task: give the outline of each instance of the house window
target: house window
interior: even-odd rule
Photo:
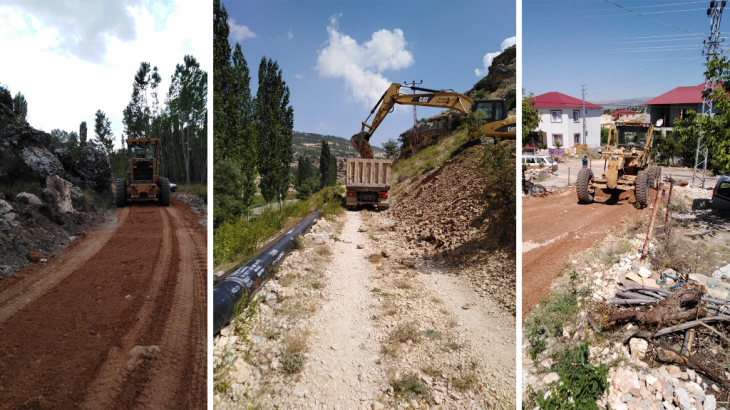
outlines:
[[[552,134],[553,142],[553,146],[557,147],[563,145],[563,135],[561,134]]]
[[[580,110],[574,110],[573,113],[573,121],[575,122],[579,122],[580,120]]]
[[[575,133],[574,136],[574,144],[580,144],[581,142],[581,134],[579,133]]]
[[[550,111],[551,115],[551,122],[556,123],[561,123],[562,121],[562,111],[560,110],[552,110]]]

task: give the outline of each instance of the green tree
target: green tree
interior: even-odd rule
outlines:
[[[398,153],[399,149],[398,142],[392,138],[382,144],[382,148],[386,151],[386,154],[387,158],[391,158],[395,157]]]
[[[533,100],[534,94],[532,93],[527,94],[523,88],[522,92],[523,96],[522,103],[522,142],[523,146],[529,143],[529,134],[538,127],[541,119],[537,110],[533,108],[534,104]]]
[[[87,124],[84,120],[80,125],[79,130],[79,140],[80,144],[82,147],[86,145],[87,141],[87,132],[88,132],[87,128]]]
[[[27,102],[23,94],[18,92],[13,100],[12,105],[13,110],[16,116],[23,122],[27,122],[27,118],[28,110]]]
[[[74,131],[70,131],[67,144],[68,148],[72,149],[76,148],[80,146],[79,142],[79,138],[78,134]]]
[[[67,146],[69,138],[69,134],[65,131],[58,129],[53,129],[50,133],[52,143],[55,149],[59,149]]]
[[[12,95],[7,85],[4,85],[0,83],[0,104],[2,104],[6,105],[9,109],[13,109],[13,100]]]
[[[334,157],[331,152],[327,141],[323,139],[322,141],[320,159],[320,187],[322,188],[328,186],[336,185],[336,166],[334,161]]]
[[[215,191],[214,200],[214,223],[216,228],[226,220],[236,217],[242,213],[244,209],[240,196],[242,188],[242,180],[239,166],[235,161],[229,160],[222,160],[217,163],[214,174],[214,187]]]
[[[255,115],[257,122],[258,150],[258,169],[260,177],[259,187],[262,195],[267,202],[278,197],[281,207],[289,185],[290,164],[293,158],[292,144],[293,130],[293,110],[289,103],[289,90],[282,78],[282,72],[275,61],[263,57],[260,64],[258,73],[259,83],[256,99],[256,108]]]
[[[114,152],[114,139],[110,121],[102,110],[97,110],[95,117],[95,127],[94,129],[96,138],[105,151],[110,155]]]
[[[608,142],[609,132],[609,128],[605,127],[601,127],[601,131],[600,144],[602,145],[606,145]]]
[[[134,76],[132,97],[129,103],[123,112],[124,135],[128,138],[144,138],[150,131],[151,122],[153,117],[153,109],[148,105],[147,91],[151,88],[153,92],[153,98],[156,99],[158,85],[161,80],[156,67],[152,70],[149,62],[141,62],[139,67]]]

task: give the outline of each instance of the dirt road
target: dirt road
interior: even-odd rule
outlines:
[[[0,397],[0,409],[55,409],[64,408],[109,409],[132,408],[139,409],[206,408],[206,233],[189,206],[173,198],[170,208],[165,208],[150,204],[136,204],[117,211],[118,223],[111,229],[89,233],[60,256],[44,264],[35,264],[0,283]]]
[[[587,205],[578,204],[575,187],[553,191],[550,195],[542,197],[522,197],[522,213],[523,253],[522,272],[523,318],[527,315],[533,306],[550,293],[550,285],[568,260],[570,255],[600,242],[610,230],[620,229],[628,218],[648,213],[651,208],[638,210],[625,200],[613,205],[598,203]],[[651,199],[656,195],[655,191],[651,189]]]
[[[260,292],[264,295],[270,292],[287,295],[289,289],[295,294],[269,308],[263,303],[250,326],[236,336],[234,327],[227,328],[215,342],[218,357],[233,364],[227,390],[215,396],[216,409],[229,409],[279,406],[288,409],[318,409],[405,408],[428,395],[430,402],[450,409],[515,408],[515,346],[514,317],[495,301],[481,297],[461,274],[430,266],[408,267],[399,262],[406,259],[395,233],[379,230],[373,217],[361,212],[348,212],[333,222],[321,221],[312,230],[331,233],[332,239],[321,245],[308,245],[302,250],[296,250],[283,262],[276,279],[270,280]],[[288,343],[306,334],[305,358],[301,374],[290,375],[281,369]],[[411,373],[421,378],[396,393],[392,386]]]

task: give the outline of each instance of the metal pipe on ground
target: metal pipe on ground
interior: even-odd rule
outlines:
[[[218,334],[221,328],[227,325],[234,315],[235,307],[238,303],[248,304],[252,297],[269,278],[272,268],[279,264],[284,258],[295,247],[295,238],[299,235],[306,233],[313,224],[320,216],[320,212],[316,211],[285,234],[276,242],[222,280],[214,287],[213,302],[213,310],[214,334]]]

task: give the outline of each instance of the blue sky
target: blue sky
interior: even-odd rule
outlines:
[[[0,83],[7,85],[13,95],[21,91],[28,103],[28,120],[31,126],[49,132],[55,128],[78,132],[80,123],[86,120],[89,131],[89,138],[93,138],[95,112],[99,109],[105,112],[111,123],[117,146],[121,146],[122,125],[122,112],[130,100],[134,76],[141,62],[146,61],[157,67],[161,78],[159,98],[163,106],[176,64],[184,64],[183,56],[187,54],[193,55],[204,70],[210,73],[212,69],[212,17],[212,2],[180,0],[88,0],[69,2],[38,0],[0,0],[0,49],[5,60],[0,65]]]
[[[277,60],[292,94],[291,100],[295,117],[295,131],[312,132],[349,138],[359,131],[375,102],[391,82],[424,81],[423,88],[451,88],[459,92],[466,92],[481,78],[474,71],[483,69],[486,54],[500,51],[503,40],[516,35],[516,7],[514,1],[254,1],[224,1],[232,26],[231,45],[239,41],[252,74],[252,90],[256,90],[258,66],[263,56]],[[371,143],[378,146],[390,138],[397,139],[398,135],[413,125],[412,107],[402,107],[388,116],[372,137]],[[440,110],[419,107],[418,118],[437,114]]]
[[[601,101],[643,97],[655,97],[679,86],[691,86],[704,82],[704,58],[701,54],[702,42],[710,32],[710,18],[705,14],[710,1],[676,0],[611,0],[619,5],[687,31],[679,30],[632,14],[601,0],[523,0],[523,87],[536,95],[555,90],[580,99],[582,84],[587,84],[587,101]],[[727,15],[724,24],[720,26],[721,33],[728,30]]]

